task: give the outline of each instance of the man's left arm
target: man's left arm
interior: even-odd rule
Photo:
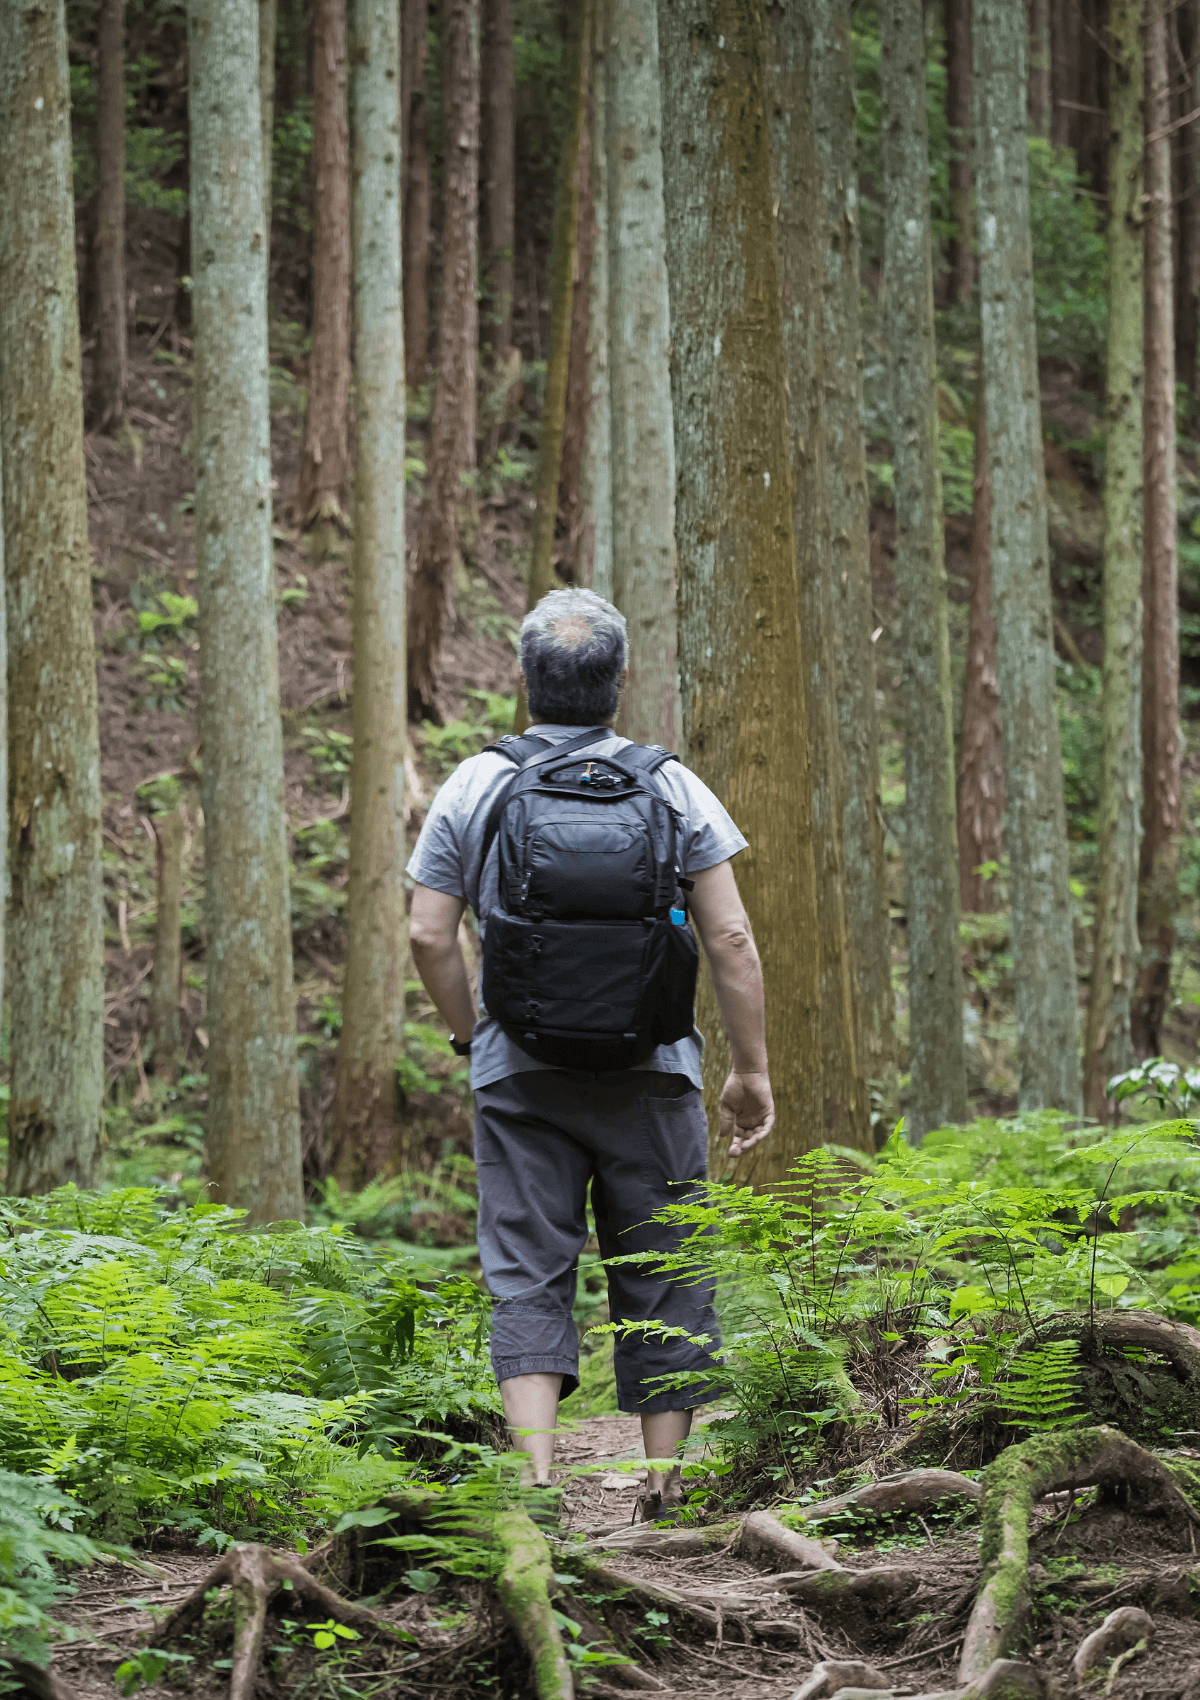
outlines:
[[[459,926],[466,907],[466,900],[417,883],[414,887],[409,936],[413,960],[424,986],[457,1041],[463,1045],[471,1039],[477,1016],[469,978],[459,939]]]

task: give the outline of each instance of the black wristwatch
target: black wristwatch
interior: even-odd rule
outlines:
[[[450,1041],[452,1049],[457,1056],[469,1056],[471,1052],[471,1039],[461,1043],[451,1034]]]

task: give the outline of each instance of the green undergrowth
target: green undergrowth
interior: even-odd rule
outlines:
[[[88,1506],[94,1531],[109,1538],[198,1542],[219,1550],[232,1539],[263,1539],[289,1544],[436,1455],[444,1431],[478,1437],[490,1432],[498,1401],[487,1364],[487,1297],[470,1278],[440,1274],[410,1255],[380,1255],[336,1224],[314,1228],[282,1223],[270,1232],[250,1232],[238,1212],[137,1188],[93,1195],[65,1189],[40,1200],[0,1200],[0,1204],[0,1467],[47,1479]]]

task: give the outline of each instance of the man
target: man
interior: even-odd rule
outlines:
[[[414,962],[460,1053],[471,1057],[479,1202],[478,1241],[484,1276],[495,1301],[491,1350],[507,1422],[537,1485],[549,1483],[558,1402],[578,1386],[578,1340],[572,1317],[578,1256],[587,1241],[586,1199],[589,1182],[602,1257],[675,1250],[682,1231],[650,1219],[706,1176],[708,1130],[701,1093],[701,1035],[658,1046],[638,1067],[598,1073],[546,1065],[475,1005],[458,935],[468,901],[485,936],[490,913],[501,914],[494,804],[514,781],[515,763],[499,751],[485,751],[461,764],[435,798],[407,870],[414,882],[410,937]],[[734,1159],[770,1134],[775,1118],[767,1064],[761,966],[730,861],[747,843],[713,793],[674,759],[646,778],[676,811],[679,873],[690,886],[689,913],[708,960],[733,1063],[720,1101],[720,1131]],[[656,1273],[651,1263],[608,1267],[610,1313],[614,1322],[651,1325],[617,1334],[615,1361],[619,1407],[640,1414],[647,1459],[679,1458],[714,1359],[696,1337],[719,1341],[710,1288]],[[576,740],[580,759],[614,757],[634,748],[611,732],[627,671],[625,621],[616,609],[588,589],[551,591],[524,620],[519,653],[533,733],[548,749]],[[645,1519],[670,1514],[683,1500],[679,1465],[650,1471],[638,1504]],[[664,1339],[653,1325],[684,1331]]]

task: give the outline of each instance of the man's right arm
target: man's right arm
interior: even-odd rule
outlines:
[[[730,1137],[729,1155],[735,1159],[768,1136],[774,1125],[775,1113],[768,1073],[765,1027],[765,1003],[761,965],[748,918],[738,892],[731,862],[725,861],[693,875],[694,887],[689,900],[690,913],[709,963],[722,1020],[731,1048],[731,1071],[723,1089],[719,1109],[721,1137]]]

